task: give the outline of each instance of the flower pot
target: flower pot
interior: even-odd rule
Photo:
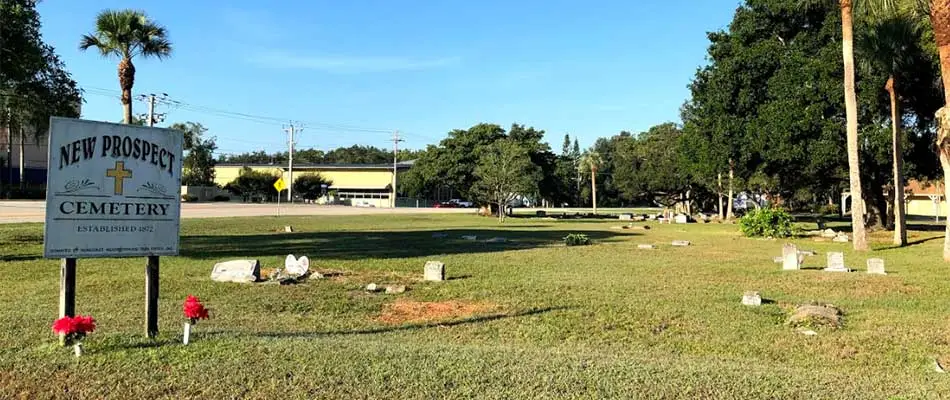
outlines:
[[[183,331],[183,343],[184,345],[188,345],[190,340],[190,336],[191,328],[192,324],[187,322],[184,324]]]
[[[82,356],[83,352],[83,350],[82,343],[77,343],[73,345],[74,351],[75,356],[78,357]]]

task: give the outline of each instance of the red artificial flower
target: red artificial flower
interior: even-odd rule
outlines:
[[[65,316],[58,319],[53,323],[52,329],[55,333],[65,335],[69,335],[75,332],[75,324],[73,318],[69,316]]]
[[[188,295],[183,306],[183,311],[186,317],[194,323],[201,319],[208,319],[209,317],[208,310],[203,305],[198,298],[192,295]]]
[[[77,316],[73,317],[69,316],[64,316],[54,322],[52,329],[56,334],[71,335],[84,335],[92,332],[95,330],[96,326],[95,320],[90,316]]]
[[[74,318],[77,333],[81,333],[86,334],[93,332],[96,328],[96,321],[90,316],[78,316]]]

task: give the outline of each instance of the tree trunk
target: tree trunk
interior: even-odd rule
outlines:
[[[592,204],[593,212],[596,216],[597,212],[597,203],[596,180],[596,169],[591,168],[592,191]]]
[[[892,132],[893,172],[894,187],[892,203],[893,217],[894,235],[893,244],[900,246],[905,246],[907,241],[905,208],[904,199],[904,182],[902,174],[902,152],[901,121],[899,116],[896,92],[896,82],[893,76],[888,79],[885,89],[889,92],[891,104]]]
[[[723,202],[722,179],[722,174],[718,172],[718,191],[717,189],[718,197],[718,209],[717,209],[720,221],[724,219],[724,206]]]
[[[734,204],[734,162],[731,158],[729,161],[729,177],[728,198],[727,211],[726,215],[726,219],[730,220],[734,219],[734,214],[733,210]]]
[[[930,17],[939,54],[942,80],[944,89],[945,107],[950,103],[950,0],[930,0]],[[950,123],[943,114],[948,111],[944,108],[937,111],[938,126],[937,145],[945,180],[944,185],[945,201],[950,200],[946,195],[950,193],[950,185],[947,184],[950,179],[950,154],[950,142],[948,142],[948,129],[944,126]],[[950,218],[947,218],[945,238],[943,250],[943,257],[945,261],[950,261]]]
[[[946,185],[946,181],[950,175],[950,114],[950,110],[945,106],[936,112],[937,128],[937,138],[936,143],[945,180],[944,189],[945,200],[949,198],[950,192],[950,185]],[[947,222],[944,245],[943,257],[945,261],[950,261],[950,218],[947,218]],[[939,217],[939,213],[935,214]]]
[[[855,79],[853,45],[852,8],[852,0],[840,0],[842,19],[842,43],[844,67],[844,85],[847,121],[847,146],[852,204],[852,219],[853,246],[855,251],[865,251],[869,250],[867,234],[864,223],[865,209],[863,201],[860,172],[859,157],[857,102],[855,88]]]
[[[132,89],[134,85],[135,68],[130,58],[123,58],[118,65],[118,74],[121,91],[121,102],[123,106],[124,114],[124,124],[132,124]]]
[[[22,125],[19,128],[19,141],[18,148],[19,160],[18,164],[19,170],[19,189],[24,190],[26,186],[25,163],[25,135]]]

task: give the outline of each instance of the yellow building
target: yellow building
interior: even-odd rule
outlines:
[[[909,180],[905,189],[906,214],[909,216],[922,216],[938,218],[947,215],[947,205],[944,193],[942,182],[937,182],[933,184],[913,180]]]
[[[393,164],[295,164],[293,170],[293,178],[308,174],[318,173],[323,177],[331,182],[328,191],[336,191],[335,199],[321,199],[325,201],[330,200],[344,204],[380,207],[391,207],[391,191],[393,179]],[[287,165],[245,164],[236,164],[220,163],[215,166],[215,183],[223,187],[238,177],[242,169],[246,167],[253,170],[272,174],[276,177],[281,176],[288,186],[292,186],[293,181]],[[412,161],[408,161],[397,164],[397,169],[401,171],[407,169],[412,165]]]

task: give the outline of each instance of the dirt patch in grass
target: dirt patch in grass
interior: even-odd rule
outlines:
[[[376,320],[383,323],[392,324],[412,323],[438,321],[469,317],[500,309],[497,304],[486,302],[472,302],[452,300],[441,302],[423,302],[401,299],[392,303],[384,304],[382,313]]]
[[[799,306],[795,309],[786,321],[786,325],[794,327],[814,328],[819,327],[828,327],[834,329],[840,328],[842,324],[842,313],[840,309],[830,304],[808,304]]]

